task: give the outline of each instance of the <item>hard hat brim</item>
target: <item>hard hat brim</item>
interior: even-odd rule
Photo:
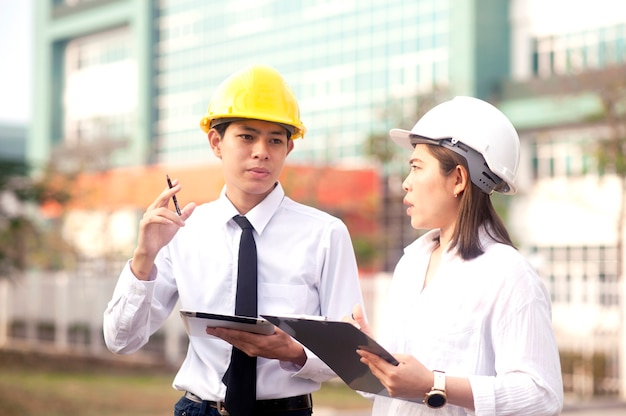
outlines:
[[[495,191],[504,194],[512,194],[516,192],[514,185],[506,181],[490,170],[486,168],[486,163],[481,153],[470,147],[463,144],[465,151],[459,151],[454,144],[462,145],[462,142],[454,140],[451,138],[430,138],[414,134],[410,131],[399,129],[392,129],[389,133],[392,140],[401,147],[408,150],[413,150],[416,144],[435,144],[451,150],[465,158],[468,164],[471,181],[482,191],[488,195]],[[453,143],[453,145],[448,144],[448,142]]]
[[[411,131],[400,129],[390,129],[389,135],[393,142],[404,149],[412,151],[414,147],[411,142],[411,135],[412,135]]]
[[[206,116],[201,119],[199,124],[204,133],[208,133],[210,129],[215,127],[221,124],[244,120],[255,120],[264,121],[277,124],[281,126],[286,129],[289,133],[291,139],[303,138],[306,130],[304,126],[298,127],[288,124],[282,123],[277,121],[262,119],[258,119],[242,117],[231,117],[211,118]]]

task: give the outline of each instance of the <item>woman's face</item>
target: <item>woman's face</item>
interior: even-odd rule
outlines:
[[[439,228],[443,230],[451,228],[454,224],[458,214],[460,198],[455,197],[455,192],[458,192],[458,169],[447,176],[442,175],[439,161],[432,155],[427,144],[417,144],[411,156],[410,162],[410,171],[402,185],[406,195],[403,201],[408,207],[406,213],[411,219],[411,226],[416,229],[432,229]]]

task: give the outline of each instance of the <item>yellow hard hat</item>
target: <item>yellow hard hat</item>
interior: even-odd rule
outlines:
[[[214,121],[220,119],[236,119],[240,118],[253,119],[273,122],[283,125],[292,132],[291,138],[295,139],[304,136],[306,129],[301,120],[298,103],[294,94],[278,71],[268,66],[254,65],[245,68],[233,74],[221,83],[214,94],[208,107],[207,114],[200,120],[200,126],[206,134],[214,124]]]

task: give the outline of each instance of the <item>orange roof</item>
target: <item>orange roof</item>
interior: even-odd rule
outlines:
[[[169,166],[160,166],[121,168],[100,173],[80,175],[76,182],[71,208],[88,209],[107,209],[112,210],[132,207],[144,210],[167,185],[165,177],[167,173],[173,179],[178,179],[183,188],[178,197],[180,205],[193,201],[199,204],[213,200],[218,197],[224,182],[221,165]],[[341,210],[357,209],[370,212],[375,211],[380,199],[379,181],[378,174],[372,169],[359,169],[351,170],[306,166],[286,166],[280,178],[281,183],[290,197],[297,201],[320,207],[334,207]]]
[[[76,192],[71,205],[75,208],[98,209],[116,209],[132,207],[143,209],[150,205],[163,189],[167,188],[166,173],[173,179],[178,179],[183,188],[179,195],[180,203],[184,205],[188,200],[200,203],[214,199],[218,196],[223,184],[223,177],[219,166],[169,167],[160,166],[122,168],[94,174],[86,174],[80,175],[76,183]]]
[[[76,209],[113,211],[121,209],[129,209],[145,210],[167,185],[166,174],[180,182],[183,187],[178,197],[181,207],[192,201],[199,204],[213,200],[218,197],[224,183],[221,164],[196,166],[158,166],[121,168],[105,172],[80,175],[73,185],[72,199],[66,207],[53,202],[45,202],[41,208],[44,214],[53,217],[61,216],[65,211]],[[377,218],[381,201],[380,177],[374,169],[337,169],[325,167],[286,165],[280,179],[286,193],[296,201],[319,208],[342,219],[350,231],[353,238],[361,236],[368,241],[375,241],[379,232]]]

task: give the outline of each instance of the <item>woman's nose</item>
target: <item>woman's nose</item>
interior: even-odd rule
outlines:
[[[402,183],[402,188],[404,191],[408,191],[409,189],[409,177],[408,175]]]

